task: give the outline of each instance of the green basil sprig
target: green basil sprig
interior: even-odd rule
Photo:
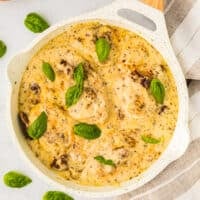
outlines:
[[[109,159],[108,160],[106,159],[102,156],[97,156],[93,158],[102,164],[107,165],[109,165],[115,167],[116,167],[115,162],[114,164],[113,160]]]
[[[47,120],[48,118],[45,112],[43,111],[35,121],[28,127],[27,132],[29,136],[33,139],[39,139],[45,132],[47,128]]]
[[[25,26],[31,31],[35,33],[40,33],[47,29],[48,27],[49,29],[49,25],[39,14],[35,13],[31,13],[27,15],[24,21]]]
[[[55,73],[52,67],[49,63],[45,62],[43,62],[42,68],[43,72],[46,76],[47,78],[53,82],[55,79]]]
[[[0,42],[0,58],[4,56],[7,50],[7,48],[5,44],[1,39]]]
[[[164,86],[161,82],[160,80],[156,79],[152,79],[150,86],[150,91],[151,93],[155,99],[157,103],[163,104],[165,96],[165,90]]]
[[[81,85],[83,83],[84,79],[84,72],[83,63],[79,63],[81,64],[78,64],[76,68],[74,70],[73,77],[77,85]]]
[[[43,200],[74,200],[74,198],[73,198],[67,194],[63,192],[57,191],[49,191],[45,193],[43,197]]]
[[[84,70],[83,65],[81,62],[74,70],[74,72],[73,77],[76,83],[75,85],[69,88],[68,89],[65,95],[65,103],[67,107],[69,107],[77,103],[81,96],[83,92],[84,80]]]
[[[106,61],[108,58],[110,51],[111,47],[108,41],[104,38],[100,38],[96,41],[95,48],[96,46],[96,51],[98,58],[99,61],[102,62]]]
[[[97,125],[84,123],[78,123],[80,124],[76,124],[73,128],[74,133],[79,136],[89,140],[95,139],[100,137],[101,135],[101,131]]]
[[[18,172],[14,171],[9,171],[11,172],[6,173],[3,178],[4,182],[6,186],[16,188],[20,188],[25,186],[31,183],[33,181],[30,178]]]
[[[71,87],[67,90],[65,97],[66,101],[66,106],[69,107],[77,103],[79,99],[82,94],[83,90],[83,87],[80,85],[75,85]]]
[[[142,137],[142,139],[145,143],[156,144],[160,143],[160,139],[153,138],[150,136],[142,135],[141,139]]]

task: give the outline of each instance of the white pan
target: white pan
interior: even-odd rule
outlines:
[[[81,196],[86,196],[90,198],[95,197],[103,198],[104,197],[120,195],[135,189],[143,185],[152,179],[157,175],[170,163],[183,155],[190,141],[188,125],[188,96],[186,84],[182,70],[175,56],[169,40],[163,13],[156,9],[148,6],[138,1],[130,0],[115,0],[112,4],[90,13],[64,21],[53,26],[43,33],[38,36],[26,49],[14,57],[10,62],[8,66],[8,75],[10,82],[10,94],[9,119],[11,130],[15,143],[18,144],[20,150],[30,165],[39,175],[38,177],[45,179],[48,183],[52,184],[57,189],[70,193],[74,193]],[[69,182],[61,180],[57,177],[40,162],[33,154],[28,146],[20,128],[18,120],[18,93],[20,81],[27,64],[34,54],[46,43],[52,38],[66,30],[70,24],[93,19],[106,23],[119,26],[127,29],[140,35],[152,44],[163,56],[170,67],[170,68],[175,80],[178,92],[179,102],[179,110],[177,123],[173,137],[168,147],[158,160],[146,171],[138,177],[124,183],[119,186],[111,187],[93,187],[81,186],[68,181]],[[139,16],[137,13],[139,13],[145,16],[150,20],[143,18],[147,23],[149,20],[154,21],[147,26],[150,30],[130,20],[133,18],[137,21]],[[133,15],[129,13],[131,10],[138,12]],[[128,15],[128,19],[122,17],[122,15]],[[126,9],[131,9],[125,14]]]

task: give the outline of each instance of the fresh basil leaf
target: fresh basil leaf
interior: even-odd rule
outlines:
[[[161,80],[156,79],[152,79],[150,86],[150,91],[153,96],[155,99],[157,103],[163,104],[165,96],[165,89],[163,85],[160,81]]]
[[[42,68],[43,72],[46,76],[47,78],[53,82],[55,79],[55,73],[52,67],[49,63],[45,62],[43,62]]]
[[[35,33],[40,33],[47,29],[48,27],[49,29],[49,25],[39,14],[35,13],[31,13],[27,15],[24,21],[25,26],[31,31]]]
[[[107,165],[109,165],[115,167],[116,167],[115,163],[110,159],[106,160],[108,159],[106,159],[102,156],[97,156],[93,158],[102,164]]]
[[[69,107],[77,103],[81,96],[83,92],[84,78],[84,71],[83,64],[81,63],[74,69],[74,73],[73,76],[76,83],[75,85],[69,88],[68,89],[65,95],[65,103],[67,107]]]
[[[99,61],[102,62],[106,61],[108,58],[110,51],[111,47],[108,41],[104,38],[99,38],[96,42],[95,47],[96,45],[96,51],[98,58]]]
[[[79,99],[82,94],[83,90],[83,87],[80,85],[75,85],[71,87],[67,90],[65,97],[65,103],[67,107],[69,107],[77,103]]]
[[[28,127],[27,131],[29,136],[33,139],[39,139],[45,132],[47,128],[47,120],[48,118],[45,112],[43,111],[35,121]]]
[[[74,200],[74,198],[73,198],[67,194],[63,192],[57,191],[49,191],[45,193],[43,197],[43,200]]]
[[[145,143],[156,144],[160,143],[160,139],[156,139],[149,136],[142,135],[141,139],[142,137],[142,139]]]
[[[76,124],[73,128],[75,134],[86,139],[90,140],[95,139],[101,136],[101,131],[97,125],[84,123],[78,123],[80,124]]]
[[[73,77],[77,85],[82,84],[82,83],[84,80],[84,70],[83,65],[81,62],[74,70]]]
[[[5,44],[1,39],[0,42],[0,58],[4,56],[7,50],[7,48]]]
[[[3,178],[5,185],[9,186],[7,187],[19,188],[23,187],[31,183],[33,181],[30,178],[18,172],[14,171],[9,171],[11,172],[6,173]]]

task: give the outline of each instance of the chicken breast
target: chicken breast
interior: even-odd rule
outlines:
[[[103,186],[118,185],[138,176],[152,165],[166,149],[173,135],[176,124],[178,112],[178,100],[177,91],[174,79],[166,62],[159,52],[143,38],[127,30],[98,21],[91,21],[72,25],[59,35],[51,40],[38,51],[29,62],[22,78],[19,93],[19,115],[25,130],[24,134],[28,144],[40,161],[62,179],[72,181],[78,184],[93,186]],[[31,134],[38,130],[40,137],[34,138]],[[45,113],[45,120],[38,119],[41,113]],[[101,42],[97,48],[96,43],[100,38]],[[99,59],[99,52],[104,59]],[[44,62],[47,63],[44,70]]]

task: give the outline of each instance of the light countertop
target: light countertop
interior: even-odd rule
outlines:
[[[0,174],[1,180],[4,173],[10,170],[18,170],[28,175],[33,179],[33,183],[28,186],[21,189],[13,189],[6,187],[0,180],[0,200],[7,200],[11,199],[16,200],[39,200],[47,190],[54,190],[57,188],[53,188],[41,179],[31,170],[23,159],[18,153],[18,148],[14,144],[11,137],[6,119],[8,103],[7,97],[8,85],[8,81],[6,75],[6,66],[10,58],[11,57],[30,43],[37,35],[32,33],[25,28],[23,24],[24,17],[30,12],[37,12],[44,16],[48,20],[51,25],[59,21],[94,9],[110,3],[113,0],[75,0],[71,1],[67,0],[12,0],[4,2],[0,2],[0,39],[4,41],[7,45],[8,50],[6,55],[0,61]],[[191,189],[177,199],[179,200],[198,200],[200,195],[200,182],[198,182]],[[80,198],[73,196],[77,199],[84,199]]]

